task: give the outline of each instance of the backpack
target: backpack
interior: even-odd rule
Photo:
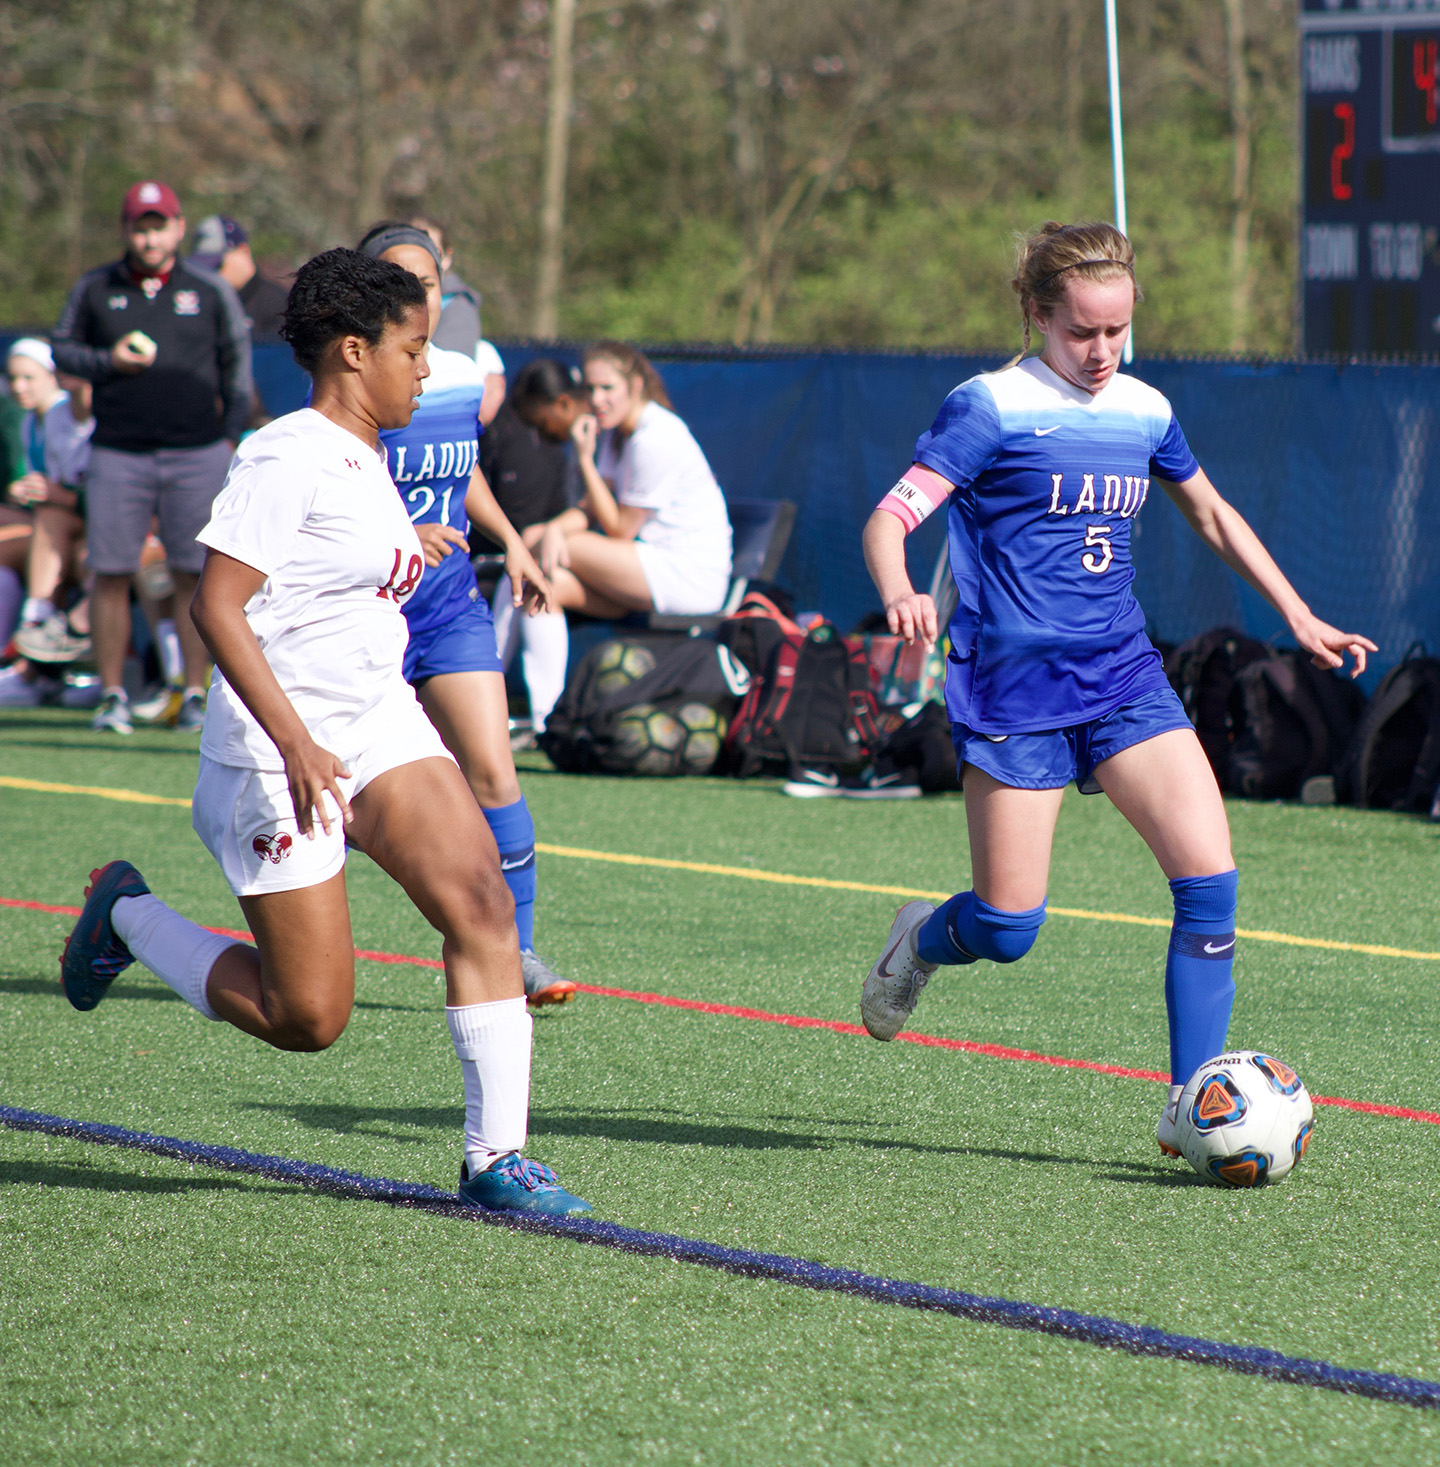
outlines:
[[[749,673],[711,638],[695,637],[669,640],[613,639],[592,647],[572,673],[537,743],[559,770],[569,773],[609,772],[655,774],[707,773],[719,755],[728,720],[750,685]]]
[[[1165,660],[1165,671],[1197,733],[1218,781],[1224,786],[1231,746],[1244,727],[1243,693],[1237,686],[1238,675],[1246,665],[1271,655],[1264,644],[1232,628],[1220,627],[1180,644]]]
[[[920,789],[927,794],[960,790],[958,760],[952,737],[949,716],[943,703],[926,701],[919,710],[887,736],[875,756],[875,773],[881,775],[894,771],[912,774]]]
[[[1418,654],[1418,645],[1383,678],[1361,720],[1336,772],[1336,798],[1363,808],[1380,808],[1400,811],[1428,809],[1440,778],[1440,659]]]
[[[725,742],[724,767],[742,778],[767,768],[781,773],[798,766],[857,769],[871,757],[882,741],[864,648],[849,645],[832,624],[822,620],[805,630],[766,597],[752,592],[744,598],[736,615],[722,623],[717,636],[752,672],[751,686],[731,720]]]
[[[1308,655],[1296,649],[1286,649],[1246,664],[1234,679],[1242,714],[1226,759],[1223,786],[1235,794],[1258,799],[1293,798],[1306,780],[1316,775],[1333,774],[1352,739],[1366,700],[1352,680],[1314,666]]]

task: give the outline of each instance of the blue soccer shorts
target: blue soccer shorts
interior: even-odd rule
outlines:
[[[404,677],[414,686],[430,678],[442,674],[466,672],[503,672],[504,668],[498,654],[491,610],[485,598],[477,593],[466,609],[450,621],[418,633],[411,631],[403,662]]]
[[[960,767],[968,763],[1008,787],[1024,789],[1056,789],[1074,781],[1084,795],[1102,792],[1093,772],[1099,764],[1130,747],[1167,732],[1193,728],[1176,693],[1168,687],[1141,696],[1102,718],[1060,729],[1012,735],[985,735],[959,723],[951,723],[952,737]]]

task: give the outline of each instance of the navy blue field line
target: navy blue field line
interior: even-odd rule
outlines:
[[[1099,1316],[869,1275],[793,1257],[751,1251],[579,1217],[545,1218],[474,1209],[458,1202],[456,1194],[430,1186],[360,1174],[226,1146],[182,1140],[0,1105],[0,1126],[141,1151],[171,1159],[288,1182],[338,1196],[375,1201],[594,1245],[643,1256],[657,1256],[747,1277],[862,1297],[873,1301],[948,1314],[978,1322],[1048,1335],[1141,1356],[1173,1359],[1289,1383],[1427,1409],[1440,1408],[1440,1382],[1341,1367],[1265,1349],[1194,1338]]]

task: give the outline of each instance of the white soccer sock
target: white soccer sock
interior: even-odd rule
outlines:
[[[166,983],[181,997],[209,1019],[220,1019],[209,1004],[206,987],[209,974],[222,953],[237,944],[236,939],[212,933],[176,913],[153,895],[117,898],[111,913],[111,925],[138,961]]]
[[[527,1132],[533,1022],[522,995],[512,999],[446,1008],[446,1017],[462,1070],[465,1099],[465,1155],[471,1175],[488,1167],[500,1155],[524,1148]]]
[[[519,617],[522,646],[522,669],[529,697],[533,729],[538,733],[543,731],[547,719],[564,690],[569,652],[568,626],[564,612],[547,612],[531,617]]]
[[[164,680],[169,685],[179,684],[184,675],[184,665],[182,652],[175,623],[167,617],[159,622],[156,629],[156,642]]]
[[[519,618],[512,603],[512,583],[508,575],[502,575],[495,588],[491,604],[497,652],[503,667],[508,669],[519,641]]]

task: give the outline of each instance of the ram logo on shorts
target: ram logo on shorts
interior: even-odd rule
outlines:
[[[252,849],[263,861],[267,860],[276,865],[290,853],[293,843],[292,837],[287,833],[281,832],[274,835],[258,834],[252,842]]]

